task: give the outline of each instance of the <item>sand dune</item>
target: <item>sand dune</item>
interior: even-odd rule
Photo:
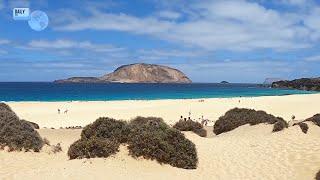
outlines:
[[[307,134],[302,133],[298,126],[291,127],[280,132],[272,133],[272,125],[266,125],[262,124],[254,126],[245,125],[234,130],[217,136],[211,133],[207,138],[202,138],[192,133],[186,132],[186,137],[196,144],[199,158],[198,168],[194,170],[188,170],[176,168],[166,165],[161,165],[156,162],[142,159],[134,159],[129,155],[125,146],[121,146],[120,153],[106,159],[96,159],[68,160],[67,151],[69,145],[80,137],[81,130],[51,129],[39,129],[40,135],[50,140],[51,144],[61,143],[64,152],[49,155],[45,147],[41,153],[10,152],[0,151],[0,179],[139,179],[276,179],[313,179],[316,173],[320,168],[320,127],[309,123],[309,130]],[[314,95],[298,95],[275,97],[243,98],[238,102],[239,98],[227,99],[206,99],[204,103],[197,100],[170,100],[148,101],[123,101],[101,102],[20,102],[9,103],[19,116],[38,123],[43,127],[53,127],[83,125],[90,123],[100,116],[107,116],[116,118],[129,119],[138,115],[163,117],[169,124],[177,121],[180,114],[187,115],[191,109],[193,118],[201,117],[202,113],[206,117],[214,120],[228,110],[234,107],[246,107],[265,110],[270,113],[289,119],[293,113],[299,120],[319,113],[320,94]],[[57,115],[57,107],[69,109],[69,113]],[[212,127],[206,128],[212,133]]]
[[[11,153],[0,151],[0,179],[7,179],[107,179],[140,179],[144,178],[149,179],[312,179],[316,173],[320,168],[320,128],[309,123],[310,128],[308,134],[303,134],[298,127],[291,127],[281,132],[275,133],[271,133],[272,125],[243,126],[233,131],[209,138],[202,138],[192,133],[186,133],[187,137],[196,144],[199,157],[199,164],[197,170],[187,170],[175,168],[168,165],[161,165],[156,162],[142,159],[137,160],[128,155],[128,152],[125,146],[121,146],[120,152],[114,156],[106,159],[72,160],[68,160],[66,153],[68,146],[80,136],[80,130],[61,130],[41,129],[40,134],[48,139],[53,143],[62,142],[63,152],[55,154],[49,154],[44,151],[40,153],[31,153],[17,152]]]

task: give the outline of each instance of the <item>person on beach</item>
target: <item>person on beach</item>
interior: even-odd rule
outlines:
[[[181,114],[180,119],[181,120],[183,120],[183,116]]]
[[[64,114],[67,114],[68,112],[68,110],[66,110],[65,109]]]
[[[58,110],[58,114],[60,114],[61,110],[59,108]]]

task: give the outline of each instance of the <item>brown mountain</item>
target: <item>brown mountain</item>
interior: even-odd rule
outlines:
[[[320,91],[320,77],[318,78],[307,78],[297,79],[290,81],[280,81],[272,83],[272,87],[275,88],[284,88],[295,89],[311,91]]]
[[[105,75],[101,77],[74,77],[66,79],[54,81],[57,83],[110,83],[114,82],[125,83],[191,83],[191,80],[182,72],[176,69],[165,66],[160,65],[148,64],[141,63],[139,64],[135,64],[125,65],[118,68],[113,72]]]

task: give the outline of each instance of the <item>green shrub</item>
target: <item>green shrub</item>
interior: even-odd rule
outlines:
[[[154,117],[143,117],[139,116],[135,118],[130,121],[129,125],[132,126],[140,126],[145,125],[156,126],[156,127],[161,125],[162,126],[167,126],[167,125],[163,120],[162,118]]]
[[[175,124],[174,124],[173,128],[175,128],[181,131],[192,131],[202,137],[206,137],[207,133],[206,130],[204,130],[202,125],[198,122],[191,120],[180,120]]]
[[[203,129],[197,129],[193,130],[193,132],[201,137],[207,137],[207,131],[206,130],[202,128]]]
[[[128,137],[129,131],[129,129],[126,122],[113,119],[104,117],[98,119],[94,122],[92,124],[88,125],[83,129],[81,134],[81,138],[85,139],[86,138],[96,137],[105,139],[112,138],[113,138],[122,143],[126,142]]]
[[[128,144],[129,154],[134,157],[143,157],[147,159],[157,160],[160,163],[164,163],[169,164],[175,167],[189,169],[196,169],[198,160],[196,149],[194,144],[190,141],[179,131],[173,128],[171,128],[160,119],[151,118],[148,122],[148,118],[141,119],[139,116],[139,120],[132,120],[131,128],[131,132],[128,140]],[[139,123],[135,122],[139,121]]]
[[[250,109],[248,109],[234,108],[225,113],[225,115],[220,117],[216,122],[214,125],[214,130],[213,130],[216,135],[226,132],[230,131],[240,126],[247,124],[254,125],[262,123],[275,124],[276,124],[273,131],[277,131],[281,130],[286,127],[288,127],[287,122],[282,119],[283,118],[277,117],[276,117],[263,111],[257,111]]]
[[[2,148],[6,146],[9,148],[9,151],[19,151],[23,150],[27,151],[32,150],[36,152],[39,152],[42,147],[44,143],[43,140],[38,133],[30,123],[30,122],[22,120],[19,120],[18,116],[13,112],[9,106],[3,103],[0,103],[0,145]]]
[[[0,111],[8,111],[13,112],[9,105],[8,105],[4,103],[0,103]]]
[[[288,123],[282,119],[280,117],[279,119],[275,124],[274,122],[274,126],[272,132],[276,132],[281,131],[286,128],[288,128]]]
[[[19,151],[23,150],[27,151],[32,150],[36,152],[39,152],[44,144],[42,139],[38,133],[31,125],[23,121],[16,120],[18,121],[13,121],[9,122],[0,128],[0,143],[2,147],[6,146],[9,147],[9,151]]]
[[[23,121],[24,121],[29,124],[35,129],[39,129],[40,128],[38,124],[36,123],[25,120],[20,120]]]
[[[0,128],[6,124],[13,121],[19,121],[18,115],[17,117],[16,114],[13,112],[5,110],[0,110]]]
[[[198,122],[196,122],[192,120],[188,120],[184,121],[185,120],[179,120],[173,127],[181,131],[192,131],[196,129],[201,129],[204,127]]]
[[[320,126],[320,114],[317,114],[312,117],[305,120],[306,121],[310,121],[317,125],[318,126]]]
[[[195,145],[190,141],[179,131],[167,125],[161,118],[149,117],[138,117],[133,119],[128,123],[107,118],[100,118],[90,125],[84,128],[81,135],[81,139],[75,142],[69,147],[68,153],[69,159],[83,158],[106,157],[117,152],[119,147],[120,143],[128,143],[129,154],[134,157],[143,157],[147,159],[154,159],[161,163],[166,163],[176,167],[188,169],[196,169],[198,160]]]
[[[293,124],[293,126],[299,125],[300,128],[302,132],[306,134],[307,133],[309,128],[308,126],[309,125],[303,122],[301,122]]]
[[[68,151],[68,155],[70,159],[92,158],[100,157],[104,157],[104,158],[108,157],[113,154],[114,154],[119,151],[119,147],[120,143],[119,142],[115,140],[111,140],[94,137],[89,138],[91,139],[81,139],[73,143],[70,147]]]

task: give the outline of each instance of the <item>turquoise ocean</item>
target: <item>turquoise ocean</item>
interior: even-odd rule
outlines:
[[[42,82],[4,82],[0,84],[0,101],[99,101],[122,100],[144,100],[167,99],[182,99],[205,98],[220,98],[243,97],[273,96],[277,96],[293,94],[305,94],[316,93],[312,92],[286,89],[274,89],[255,84],[228,84],[206,83],[178,84],[123,84],[119,83],[101,84],[61,84]]]

